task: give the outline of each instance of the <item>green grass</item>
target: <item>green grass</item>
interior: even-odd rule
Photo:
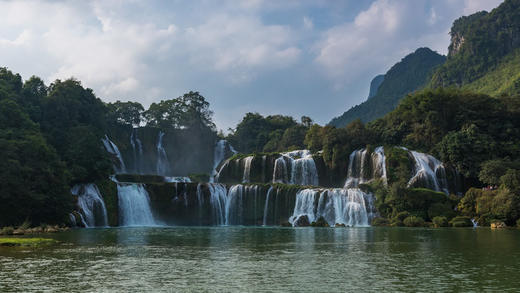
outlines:
[[[50,245],[59,242],[53,239],[43,238],[22,238],[10,237],[8,238],[0,238],[0,246],[29,246],[34,247],[46,245]]]

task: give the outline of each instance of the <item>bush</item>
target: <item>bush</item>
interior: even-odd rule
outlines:
[[[442,216],[437,216],[432,219],[432,220],[434,227],[438,228],[443,227],[448,227],[449,225],[448,219],[446,217]]]
[[[465,216],[457,216],[450,221],[450,224],[454,227],[472,227],[473,225],[470,218]]]
[[[410,216],[406,218],[405,218],[403,222],[403,224],[407,227],[420,227],[424,226],[424,219],[420,217],[414,216]]]
[[[520,228],[520,219],[518,219],[516,223],[517,227]]]
[[[0,231],[0,235],[12,235],[14,231],[14,228],[11,226],[7,226],[9,227],[3,227]]]
[[[372,219],[371,224],[373,226],[385,226],[389,225],[389,223],[388,219],[380,217],[375,217],[377,218]]]
[[[405,221],[403,220],[410,216],[410,213],[406,211],[402,211],[404,212],[400,212],[393,218],[396,220],[401,221]]]

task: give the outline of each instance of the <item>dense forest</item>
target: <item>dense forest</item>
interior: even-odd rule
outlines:
[[[137,102],[125,102],[105,103],[95,96],[92,90],[83,87],[79,81],[72,79],[63,81],[57,80],[48,86],[39,78],[34,76],[23,82],[21,76],[5,68],[0,68],[0,158],[1,173],[0,188],[1,212],[0,226],[18,224],[27,220],[36,225],[44,222],[49,224],[66,222],[67,216],[73,206],[73,199],[69,190],[73,184],[107,179],[113,172],[110,155],[105,151],[101,140],[111,127],[146,125],[163,129],[187,129],[192,136],[217,136],[208,102],[198,92],[190,92],[178,98],[154,103],[146,110]]]

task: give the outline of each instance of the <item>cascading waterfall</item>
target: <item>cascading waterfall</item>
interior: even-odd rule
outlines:
[[[263,226],[265,226],[267,225],[267,221],[269,202],[270,196],[273,190],[273,189],[272,185],[268,190],[267,193],[264,207],[263,222]]]
[[[446,193],[447,194],[449,193],[448,184],[446,176],[446,172],[443,164],[433,156],[426,154],[414,151],[408,151],[413,157],[415,161],[415,173],[413,177],[409,180],[408,185],[409,187],[416,186],[421,186]]]
[[[108,226],[108,219],[105,204],[99,190],[95,184],[81,184],[79,185],[75,185],[71,190],[71,194],[78,196],[78,204],[83,225],[88,228],[89,227],[104,227]]]
[[[102,141],[106,150],[111,154],[117,157],[117,158],[119,162],[119,166],[114,166],[116,173],[125,173],[126,171],[126,167],[124,161],[120,152],[117,146],[109,139],[107,135],[106,134]]]
[[[375,148],[374,152],[369,155],[368,150],[364,149],[353,151],[349,157],[348,176],[344,188],[355,188],[362,184],[374,179],[382,179],[385,184],[387,182],[386,167],[384,149],[381,145],[380,147]],[[367,171],[366,167],[370,167]]]
[[[226,155],[227,147],[231,152],[236,153],[236,152],[231,145],[229,145],[227,141],[222,139],[217,142],[215,146],[214,153],[214,158],[213,169],[210,176],[210,181],[211,183],[215,182],[215,177],[216,177],[218,173],[217,168],[220,163],[225,159]]]
[[[316,221],[318,218],[323,217],[331,227],[337,224],[343,224],[349,226],[368,226],[371,215],[368,212],[366,202],[372,203],[370,199],[371,195],[364,192],[357,188],[343,189],[335,188],[333,189],[305,189],[298,192],[296,199],[295,207],[293,215],[289,220],[291,224],[295,225],[298,219],[303,216],[306,216],[310,222]]]
[[[275,160],[273,173],[273,177],[272,182],[275,183],[287,183],[289,182],[288,171],[286,160],[286,156],[281,156]]]
[[[130,142],[132,147],[134,159],[134,171],[137,175],[141,173],[140,167],[143,154],[143,149],[141,140],[138,138],[137,133],[137,128],[133,128],[130,138]]]
[[[142,184],[131,184],[117,183],[120,224],[122,226],[153,226],[157,225],[154,219],[150,206],[150,201],[148,193]]]
[[[214,223],[217,225],[224,225],[226,220],[226,208],[227,190],[225,185],[223,184],[209,183],[208,187],[210,191],[210,203],[213,216]]]
[[[244,163],[244,169],[242,182],[244,183],[248,183],[250,182],[251,164],[254,157],[253,156],[249,156],[243,159]]]
[[[169,171],[169,164],[166,152],[163,146],[163,142],[164,132],[160,131],[158,135],[157,150],[157,174],[162,175],[166,175]]]
[[[275,160],[272,183],[284,183],[300,185],[308,185],[319,186],[319,181],[318,174],[314,160],[310,151],[306,150],[298,150],[281,154],[283,155]],[[289,176],[289,168],[290,170],[290,179]]]

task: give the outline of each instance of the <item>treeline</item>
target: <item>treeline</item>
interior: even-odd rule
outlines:
[[[209,105],[198,92],[190,92],[178,98],[153,104],[145,111],[141,104],[133,102],[118,102],[107,104],[98,99],[91,89],[84,88],[79,81],[72,79],[63,81],[58,80],[47,86],[40,78],[33,76],[24,82],[19,74],[15,74],[5,68],[0,68],[0,159],[0,226],[17,225],[27,220],[36,225],[42,223],[52,224],[67,222],[67,214],[73,209],[73,198],[70,191],[71,186],[77,183],[93,182],[106,179],[113,173],[111,159],[103,147],[101,140],[109,128],[117,125],[130,126],[147,125],[164,129],[171,128],[189,129],[192,134],[209,133],[216,135],[215,127]]]

